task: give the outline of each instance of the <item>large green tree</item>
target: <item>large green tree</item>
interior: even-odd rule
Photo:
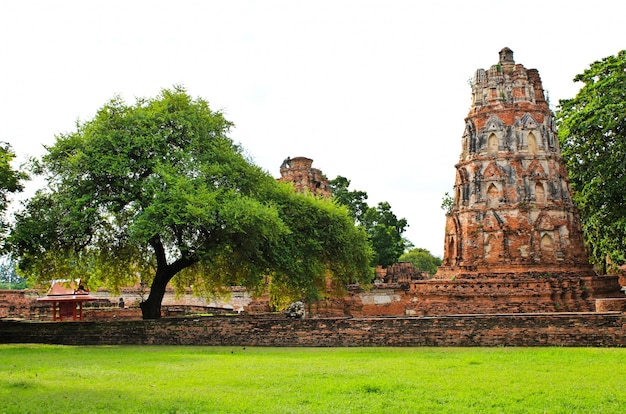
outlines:
[[[583,229],[590,252],[590,259],[606,271],[607,260],[615,265],[624,263],[626,248],[626,51],[621,51],[615,56],[610,56],[594,63],[582,73],[575,77],[574,81],[583,83],[582,87],[573,99],[561,100],[556,116],[562,153],[565,160],[573,190],[573,199],[580,210]]]
[[[10,194],[21,192],[23,189],[22,181],[28,178],[25,172],[13,168],[12,163],[15,159],[15,154],[8,143],[0,143],[0,238],[4,238],[8,227],[5,215],[8,207]]]
[[[315,299],[329,278],[338,285],[370,279],[370,252],[365,233],[356,227],[345,209],[328,201],[296,193],[289,185],[277,183],[270,175],[248,161],[227,135],[232,124],[201,99],[192,99],[182,87],[163,91],[155,99],[142,99],[129,106],[118,98],[111,100],[89,121],[79,124],[76,131],[57,136],[56,142],[41,159],[40,170],[47,177],[48,187],[36,194],[19,214],[9,241],[22,270],[42,281],[58,278],[81,278],[91,285],[105,284],[114,289],[136,281],[137,276],[150,286],[149,296],[141,305],[143,317],[149,319],[160,317],[161,302],[168,282],[180,287],[193,286],[199,293],[210,294],[226,286],[239,285],[255,290],[263,288],[270,279],[274,294],[307,300]]]
[[[335,180],[330,180],[331,191],[336,202],[347,207],[355,222],[364,228],[368,235],[374,252],[372,264],[386,267],[396,262],[400,256],[411,243],[402,236],[408,225],[406,218],[397,219],[388,202],[381,202],[375,207],[370,207],[366,201],[368,197],[365,191],[349,190],[350,180],[339,175]]]

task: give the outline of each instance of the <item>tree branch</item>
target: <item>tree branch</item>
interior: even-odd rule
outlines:
[[[157,269],[162,268],[160,269],[165,269],[168,265],[166,257],[165,249],[158,235],[156,235],[149,240],[150,244],[154,250],[157,264]]]

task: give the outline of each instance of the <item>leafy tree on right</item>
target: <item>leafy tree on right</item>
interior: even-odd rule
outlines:
[[[556,116],[559,129],[559,138],[562,154],[565,160],[573,190],[573,198],[580,211],[583,229],[592,262],[598,265],[603,274],[610,267],[622,264],[626,261],[626,62],[626,50],[622,50],[615,56],[610,56],[595,62],[581,74],[574,77],[574,82],[581,82],[585,84],[573,99],[561,100]]]

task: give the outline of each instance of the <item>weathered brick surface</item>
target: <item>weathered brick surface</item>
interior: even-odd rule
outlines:
[[[563,310],[593,310],[596,298],[624,297],[617,279],[598,279],[587,259],[578,212],[573,203],[565,165],[561,156],[553,115],[545,98],[539,72],[515,63],[512,50],[505,48],[500,53],[499,63],[486,70],[478,69],[472,81],[472,106],[466,119],[466,128],[462,138],[462,149],[456,175],[453,207],[446,219],[443,265],[439,269],[434,278],[448,281],[433,292],[428,285],[415,285],[416,291],[424,293],[417,301],[416,308],[434,314],[449,313],[453,305],[470,313],[558,311]]]
[[[596,312],[608,312],[613,311],[626,312],[626,298],[610,298],[606,299],[596,299]]]
[[[123,308],[108,307],[110,308],[87,308],[83,310],[83,321],[104,321],[127,320],[137,320],[142,318],[141,310],[137,307]]]
[[[312,167],[313,160],[305,157],[286,158],[280,168],[281,177],[278,181],[292,183],[298,192],[309,192],[312,194],[328,197],[331,195],[329,181],[320,170]]]
[[[554,274],[578,272],[583,275],[594,274],[586,255],[578,213],[573,204],[566,170],[561,156],[552,113],[544,97],[542,84],[538,71],[514,62],[512,50],[505,48],[500,53],[500,61],[487,70],[478,69],[472,82],[472,107],[466,119],[466,129],[462,138],[462,150],[456,173],[454,206],[446,220],[444,263],[435,277],[445,279],[458,278],[468,274],[501,273],[537,273]]]
[[[0,290],[0,318],[16,318],[39,319],[45,319],[49,312],[50,304],[37,303],[38,292],[34,290]]]
[[[30,313],[30,306],[31,300],[27,296],[25,291],[0,290],[0,317],[13,317],[21,314],[26,315]]]
[[[280,346],[350,347],[355,346],[576,346],[617,347],[626,345],[625,315],[618,313],[561,313],[563,314],[446,316],[440,317],[369,318],[338,318],[308,319],[221,317],[190,319],[165,319],[154,321],[125,321],[101,323],[91,322],[23,322],[0,320],[0,343],[42,343],[76,345],[112,345],[135,344],[174,345]]]
[[[515,274],[485,274],[474,280],[463,278],[455,280],[415,280],[399,283],[378,283],[367,289],[356,285],[350,287],[345,297],[327,299],[306,305],[310,316],[321,317],[415,316],[496,313],[568,312],[577,311],[626,311],[626,297],[623,293],[614,291],[616,276],[601,277],[593,276],[548,277],[537,275],[523,279]],[[251,299],[244,291],[236,291],[238,296],[234,298],[232,309],[207,306],[206,301],[198,305],[190,299],[168,300],[163,308],[163,316],[176,316],[190,314],[210,314],[231,313],[244,307],[248,314],[262,314],[270,312],[268,296]],[[46,320],[51,319],[49,304],[37,302],[36,291],[5,291],[0,293],[0,317]],[[103,296],[98,301],[87,304],[82,315],[88,321],[139,319],[140,313],[137,305],[121,309],[116,306],[116,298],[108,299]]]
[[[563,276],[527,275],[523,277],[515,273],[505,274],[498,273],[494,274],[469,275],[455,280],[447,279],[414,280],[406,283],[393,283],[375,284],[368,290],[357,285],[351,286],[344,297],[324,300],[307,305],[311,316],[328,317],[411,316],[504,313],[572,312],[602,311],[607,310],[623,311],[619,304],[621,300],[626,298],[622,292],[615,289],[617,276],[583,276],[577,275]],[[251,307],[245,310],[251,314],[269,312],[269,304],[266,296],[264,302],[257,298],[251,302]],[[603,308],[596,308],[597,299],[615,298],[615,303],[606,302]]]
[[[382,268],[382,266],[376,266],[376,282],[395,283],[407,283],[413,280],[421,280],[428,279],[430,276],[428,272],[422,272],[412,262],[399,262],[391,265],[386,268]]]

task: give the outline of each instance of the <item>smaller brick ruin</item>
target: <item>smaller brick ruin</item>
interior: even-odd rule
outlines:
[[[330,197],[331,193],[329,181],[325,175],[318,169],[312,167],[313,160],[305,157],[298,157],[292,158],[288,157],[283,162],[280,168],[281,177],[278,181],[285,182],[291,182],[297,191],[302,193],[307,192],[325,197]]]

